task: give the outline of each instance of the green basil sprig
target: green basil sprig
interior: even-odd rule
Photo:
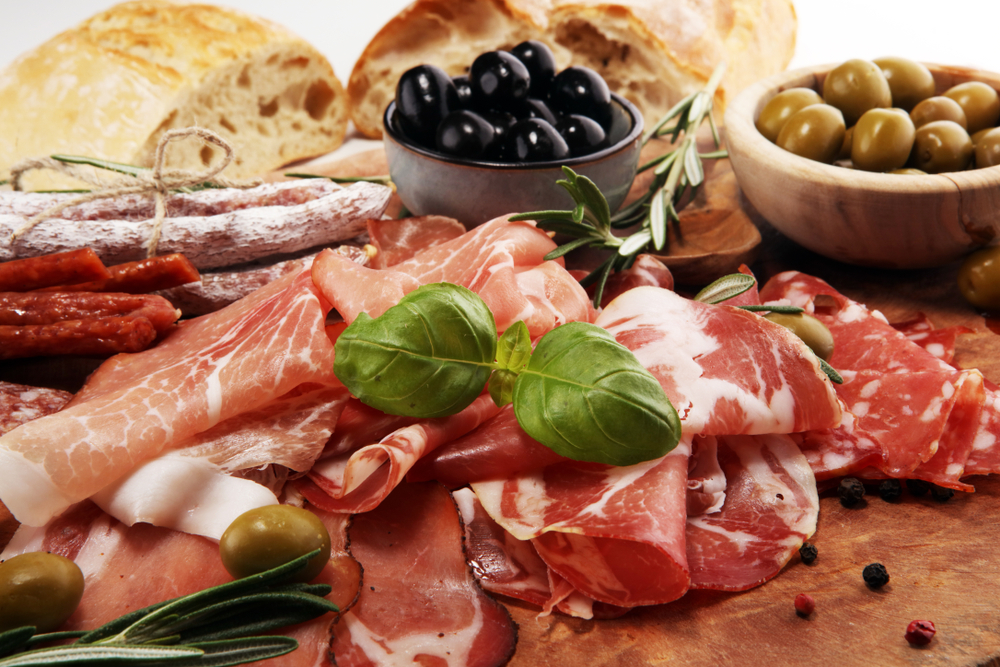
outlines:
[[[386,413],[420,417],[441,417],[459,412],[475,400],[486,385],[497,406],[512,402],[519,425],[532,437],[562,456],[575,460],[627,465],[662,457],[676,446],[682,429],[676,412],[657,380],[645,370],[631,352],[600,327],[580,321],[559,326],[541,338],[534,353],[526,325],[520,321],[505,331],[498,344],[494,318],[483,301],[468,289],[448,282],[420,287],[376,319],[361,315],[341,334],[336,344],[335,374],[359,400]]]

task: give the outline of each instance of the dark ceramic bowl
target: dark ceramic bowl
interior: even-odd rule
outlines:
[[[637,170],[643,127],[642,117],[635,105],[613,93],[614,116],[609,136],[611,147],[591,154],[559,161],[526,163],[477,162],[445,155],[414,144],[400,132],[394,118],[396,104],[390,103],[384,115],[384,139],[390,174],[402,202],[413,215],[442,215],[454,218],[469,226],[477,225],[502,215],[541,210],[570,210],[574,202],[556,181],[565,177],[560,168],[565,165],[594,181],[607,198],[613,212],[625,199]]]

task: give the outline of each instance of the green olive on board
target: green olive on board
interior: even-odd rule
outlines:
[[[0,632],[23,626],[35,626],[38,633],[52,632],[61,626],[75,611],[83,595],[84,579],[79,567],[72,561],[60,555],[42,552],[32,552],[15,556],[0,563]]]
[[[807,88],[792,88],[779,93],[765,104],[755,124],[759,132],[772,143],[776,142],[781,129],[790,116],[801,109],[810,105],[823,103],[822,97],[814,90]]]
[[[942,96],[935,96],[926,99],[917,104],[909,113],[914,126],[918,128],[930,122],[941,120],[949,120],[957,123],[963,127],[967,128],[967,121],[965,113],[961,106],[953,99]]]
[[[858,59],[852,59],[841,64],[829,72],[824,82],[823,97],[826,103],[840,109],[847,127],[854,125],[864,112],[874,108],[888,108],[893,104],[889,85],[881,69],[874,62]]]
[[[995,312],[1000,311],[1000,246],[993,246],[976,251],[968,256],[960,267],[958,275],[958,283],[960,290],[967,302],[978,309]]]
[[[247,577],[281,565],[320,547],[321,552],[307,563],[306,567],[291,578],[292,582],[308,582],[315,578],[330,559],[331,549],[331,539],[328,530],[317,516],[307,510],[287,505],[270,505],[245,512],[235,519],[222,535],[219,545],[222,562],[226,570],[235,578]]]
[[[959,171],[966,169],[972,160],[973,154],[972,142],[967,132],[959,125],[952,121],[935,121],[916,129],[914,144],[910,159],[909,166],[934,174]]]
[[[791,314],[771,312],[767,314],[765,318],[788,329],[797,336],[819,357],[825,361],[829,361],[834,351],[834,342],[831,332],[823,323],[811,315],[804,313]]]
[[[912,110],[917,103],[935,94],[935,82],[932,74],[928,68],[920,63],[902,57],[884,57],[873,61],[882,71],[888,83],[890,89],[893,105],[908,111]]]
[[[977,133],[977,138],[973,138],[973,142],[975,154],[975,165],[978,169],[1000,165],[1000,128],[987,129],[983,134]]]
[[[909,116],[904,113],[891,109],[871,109],[862,116],[854,128],[851,155],[851,159],[855,167],[862,170],[882,172],[903,167],[909,158],[915,135],[915,128]]]
[[[995,126],[1000,118],[1000,97],[995,89],[984,83],[976,81],[972,81],[954,86],[945,92],[944,96],[952,99],[960,105],[965,113],[967,120],[967,130],[970,134],[978,131],[983,128]]]
[[[789,118],[782,129],[777,141],[778,146],[799,156],[830,164],[840,151],[846,130],[842,114],[839,110],[829,105],[821,104],[803,108]]]

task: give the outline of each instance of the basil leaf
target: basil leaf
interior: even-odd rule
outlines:
[[[490,377],[488,385],[489,392],[496,405],[502,407],[512,401],[514,383],[518,375],[526,365],[531,355],[531,346],[530,335],[526,325],[523,321],[518,321],[504,332],[498,343],[496,360],[497,368]]]
[[[474,292],[449,282],[420,286],[377,319],[361,314],[339,337],[335,347],[335,374],[355,396],[365,404],[390,414],[419,417],[441,417],[457,413],[472,403],[486,385],[496,353],[497,340],[495,319],[486,305]]]
[[[573,322],[557,327],[540,340],[526,368],[516,380],[513,399],[515,414],[525,432],[560,455],[573,459],[622,466],[662,457],[676,446],[681,430],[678,416],[657,380],[641,366],[633,354],[599,326],[581,322]]]

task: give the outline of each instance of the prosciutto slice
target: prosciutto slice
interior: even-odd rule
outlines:
[[[40,526],[75,502],[85,499],[160,452],[235,415],[258,409],[305,382],[336,384],[333,374],[333,346],[323,328],[325,313],[307,270],[284,277],[220,312],[180,324],[156,347],[143,353],[113,357],[100,367],[64,410],[28,423],[0,438],[0,498],[20,522]]]
[[[606,307],[596,321],[635,354],[640,363],[656,377],[680,416],[684,434],[750,434],[787,433],[835,426],[841,419],[841,409],[832,387],[814,354],[789,330],[741,309],[692,301],[667,290],[641,286],[622,295]]]
[[[690,440],[684,440],[667,456],[625,468],[569,461],[505,479],[475,483],[471,485],[490,517],[519,540],[531,539],[540,557],[552,571],[589,598],[621,607],[667,603],[682,596],[690,584],[684,544],[685,492]]]
[[[396,430],[377,443],[368,444],[355,451],[323,459],[308,472],[308,480],[296,485],[300,492],[316,505],[328,511],[363,512],[374,509],[401,481],[417,460],[440,445],[466,433],[497,413],[499,409],[488,394],[484,394],[459,413],[443,418],[419,420],[415,423]]]
[[[724,503],[716,510],[714,505],[688,516],[686,530],[686,550],[693,588],[738,591],[754,587],[777,575],[805,540],[815,532],[819,509],[819,501],[813,474],[808,462],[790,437],[783,435],[700,436],[695,442],[695,448],[707,447],[717,453],[717,461],[725,480]]]
[[[373,511],[355,516],[349,531],[350,552],[364,567],[364,581],[358,602],[349,612],[339,615],[333,627],[332,653],[338,667],[381,665],[419,665],[485,667],[504,664],[512,657],[516,642],[516,627],[505,608],[480,590],[467,565],[462,549],[463,531],[453,500],[444,488],[434,483],[401,485]]]
[[[452,218],[431,215],[398,219],[372,220],[367,221],[367,230],[372,243],[379,251],[371,261],[373,268],[382,269],[412,258],[419,251],[459,237],[466,232],[464,225]]]

